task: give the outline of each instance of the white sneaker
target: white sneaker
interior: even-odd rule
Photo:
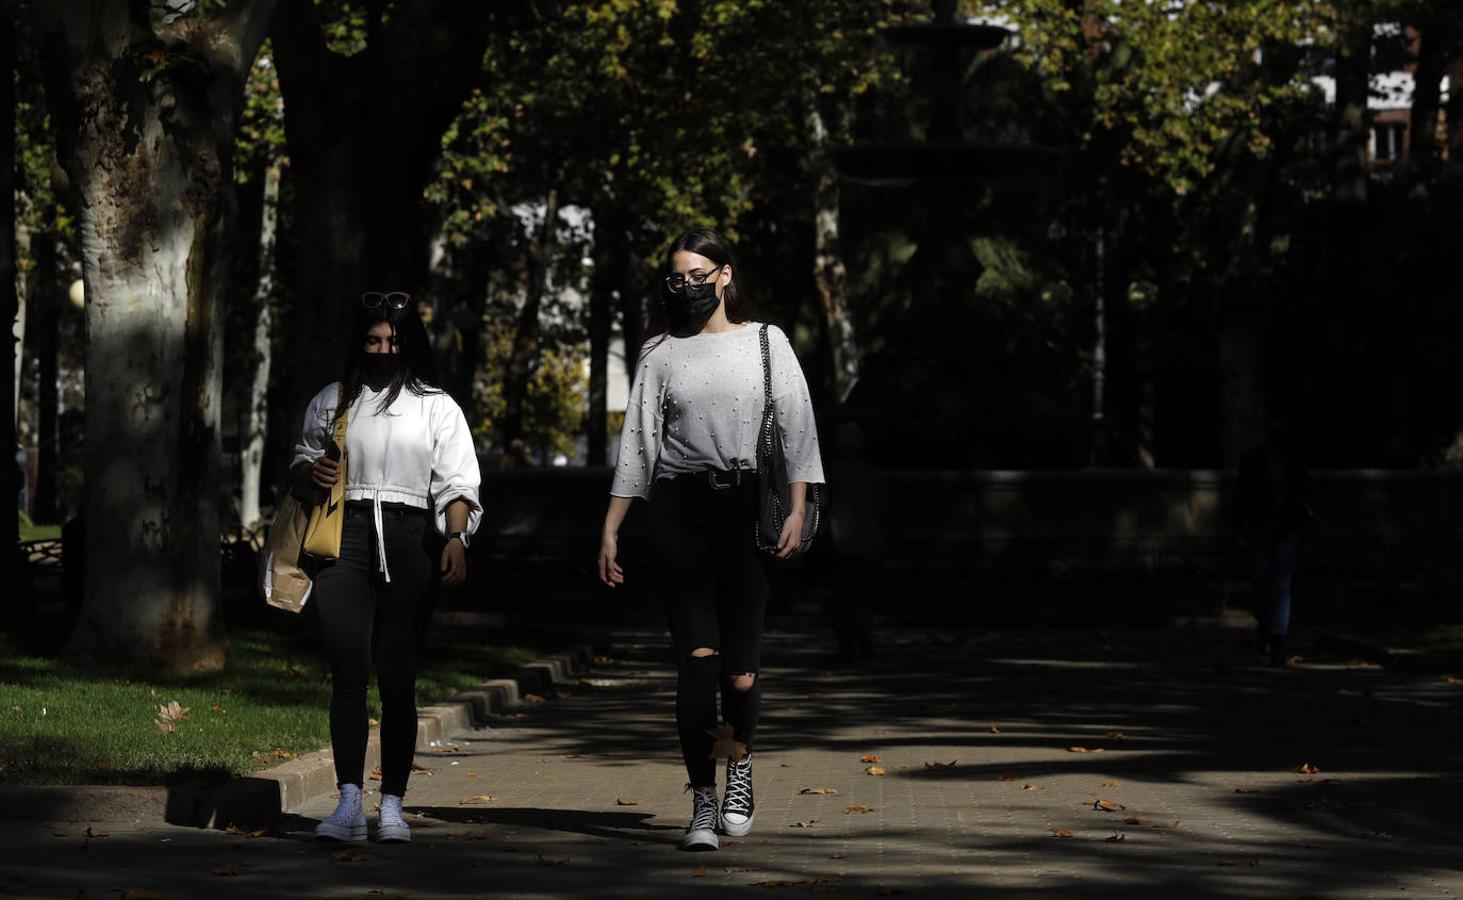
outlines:
[[[716,790],[714,786],[695,788],[688,784],[685,790],[693,792],[693,815],[692,820],[679,844],[680,850],[693,851],[704,851],[717,850],[720,844],[715,831],[717,819],[717,803]]]
[[[751,758],[749,753],[744,760],[737,762],[728,757],[726,768],[726,788],[721,811],[721,824],[723,832],[730,836],[743,836],[751,832],[754,816]]]
[[[402,797],[389,794],[382,794],[377,828],[378,840],[383,843],[403,843],[411,841],[411,833],[409,825],[405,822],[402,813]]]
[[[328,817],[320,822],[315,829],[315,837],[322,839],[352,842],[364,842],[367,838],[367,829],[366,818],[362,803],[361,788],[353,783],[340,786],[340,799],[336,810]]]

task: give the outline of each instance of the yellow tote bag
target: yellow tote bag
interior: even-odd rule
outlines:
[[[338,557],[340,553],[345,509],[344,500],[347,476],[344,454],[348,414],[348,410],[342,410],[334,425],[331,447],[326,452],[340,462],[339,477],[326,496],[311,508],[303,542],[303,552],[315,557],[333,559]],[[344,387],[342,383],[338,397],[337,409],[344,404]]]

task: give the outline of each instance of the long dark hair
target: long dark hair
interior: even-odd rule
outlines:
[[[404,389],[418,396],[441,392],[426,328],[417,310],[415,299],[401,309],[392,309],[385,303],[370,309],[358,301],[352,327],[348,335],[344,356],[346,360],[341,382],[345,389],[340,408],[336,410],[336,418],[352,406],[365,384],[365,375],[362,365],[366,335],[377,324],[385,322],[390,325],[403,364],[387,387],[378,407],[379,412],[387,410]]]
[[[750,321],[755,312],[749,300],[743,294],[740,279],[740,271],[729,245],[717,231],[709,229],[693,229],[683,233],[670,244],[665,255],[665,267],[669,269],[677,252],[684,251],[701,255],[718,266],[731,266],[732,277],[723,290],[722,300],[728,321],[739,324]],[[669,336],[667,307],[669,289],[661,282],[660,301],[652,307],[648,323],[649,334],[659,334],[660,338],[651,350],[660,345]]]

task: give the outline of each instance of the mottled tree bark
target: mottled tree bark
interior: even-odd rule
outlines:
[[[855,331],[847,306],[847,272],[842,253],[839,220],[840,198],[839,176],[829,154],[829,135],[814,94],[809,90],[804,98],[804,124],[812,154],[809,165],[813,175],[814,250],[813,273],[825,317],[832,361],[836,397],[840,402],[845,401],[859,377],[859,354]]]
[[[241,460],[242,475],[240,521],[247,528],[255,526],[260,518],[260,493],[268,427],[268,390],[272,360],[273,308],[275,261],[281,164],[276,158],[265,170],[260,226],[258,278],[252,300],[255,318],[253,340],[255,368],[251,382]]]
[[[13,285],[16,280],[15,180],[15,0],[0,0],[0,73],[4,83],[0,87],[0,284]],[[0,435],[9,453],[17,446],[17,423],[20,344],[11,326],[21,314],[18,296],[14,290],[0,291],[0,315],[10,335],[7,346],[11,351],[4,365],[4,396],[10,400],[10,407],[4,415]],[[0,516],[0,552],[5,573],[14,571],[13,565],[22,564],[17,547],[19,541],[18,520],[7,515]],[[5,459],[0,477],[7,498],[16,498],[21,487],[18,468],[11,459]]]
[[[59,518],[57,498],[58,430],[58,329],[61,298],[58,288],[57,255],[58,234],[49,228],[32,233],[30,238],[31,258],[35,266],[29,274],[27,296],[28,315],[26,324],[28,356],[37,361],[37,446],[36,477],[31,505],[32,518],[37,522],[56,523]]]
[[[220,303],[227,271],[227,236],[232,217],[231,160],[245,74],[264,38],[274,3],[268,0],[177,13],[143,0],[109,3],[59,0],[32,6],[41,39],[49,100],[55,114],[58,154],[80,199],[77,221],[87,294],[85,603],[68,649],[70,658],[182,669],[222,667],[226,649],[219,595]]]

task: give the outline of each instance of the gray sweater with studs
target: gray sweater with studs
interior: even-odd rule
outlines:
[[[765,403],[758,322],[727,332],[652,339],[643,346],[630,391],[611,495],[648,498],[655,480],[708,469],[755,468],[757,438]],[[824,477],[811,401],[805,378],[785,333],[771,325],[768,330],[775,414],[784,444],[789,478],[792,482],[823,483]]]

